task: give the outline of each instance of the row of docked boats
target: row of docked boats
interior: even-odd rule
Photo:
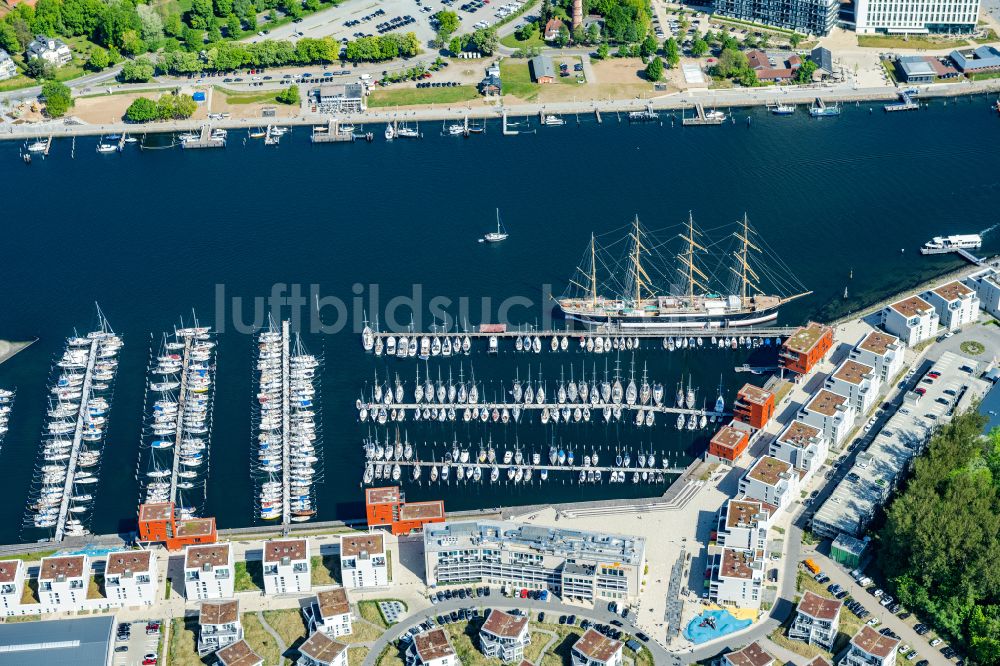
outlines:
[[[12,390],[0,389],[0,447],[2,447],[3,441],[9,428],[9,416],[12,409],[15,396],[15,392]]]
[[[409,335],[392,336],[375,336],[373,330],[366,326],[362,334],[363,344],[366,351],[372,351],[378,356],[394,356],[398,358],[411,358],[418,357],[425,360],[433,356],[449,357],[453,355],[464,354],[469,354],[471,350],[471,338],[467,335],[458,335],[452,336],[442,335],[426,336]]]
[[[147,422],[143,435],[143,455],[146,460],[144,476],[139,480],[144,486],[144,502],[174,502],[177,519],[198,518],[204,507],[214,400],[216,343],[209,327],[199,326],[196,321],[194,326],[175,329],[172,334],[164,335],[158,350],[151,358],[147,389]]]
[[[259,519],[264,520],[289,520],[293,522],[306,522],[316,515],[316,500],[315,487],[320,475],[320,423],[315,403],[321,360],[307,351],[296,333],[293,345],[286,321],[279,329],[272,320],[269,326],[258,335],[257,371],[258,375],[256,439],[255,446],[255,470],[259,479]]]
[[[99,327],[83,337],[75,336],[68,339],[62,355],[55,363],[39,462],[36,467],[28,513],[29,525],[36,528],[62,530],[62,536],[85,536],[93,504],[92,486],[98,482],[99,467],[107,427],[110,404],[122,341],[111,329],[98,309]]]

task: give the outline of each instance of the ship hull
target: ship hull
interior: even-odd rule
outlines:
[[[591,326],[605,326],[610,323],[624,330],[638,330],[723,329],[742,328],[763,325],[777,320],[778,307],[746,313],[714,316],[704,313],[676,313],[651,316],[635,315],[599,315],[562,309],[566,318]]]

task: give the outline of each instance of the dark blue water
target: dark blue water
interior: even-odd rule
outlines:
[[[0,386],[18,388],[17,404],[0,458],[0,500],[11,518],[0,523],[0,542],[46,536],[19,528],[39,444],[50,364],[67,336],[92,325],[96,300],[124,342],[92,529],[97,533],[127,528],[135,518],[138,489],[135,479],[149,342],[196,309],[201,320],[221,329],[207,510],[225,527],[254,523],[251,475],[252,340],[234,324],[233,297],[243,297],[241,320],[253,323],[253,298],[267,298],[276,283],[301,285],[305,313],[315,301],[309,290],[344,301],[343,313],[323,302],[322,321],[350,325],[336,334],[310,332],[307,317],[303,341],[326,358],[321,394],[326,475],[317,495],[321,519],[360,515],[361,442],[371,428],[358,424],[353,404],[374,372],[413,382],[416,362],[373,361],[350,330],[364,312],[393,310],[397,322],[410,322],[408,304],[390,307],[390,298],[418,294],[417,327],[430,328],[432,307],[473,324],[496,319],[503,299],[525,296],[531,303],[510,310],[508,321],[543,324],[549,288],[559,295],[593,232],[604,233],[627,224],[635,214],[652,227],[678,224],[691,211],[703,229],[718,228],[748,214],[755,227],[813,294],[782,309],[781,324],[833,318],[959,265],[953,257],[920,257],[916,248],[935,234],[979,231],[995,224],[1000,187],[1000,123],[985,97],[931,103],[929,110],[889,115],[851,106],[840,119],[779,118],[741,110],[736,124],[704,128],[620,124],[612,117],[505,139],[495,125],[471,140],[437,137],[437,126],[424,125],[425,140],[312,146],[298,129],[275,149],[232,135],[228,149],[213,151],[129,151],[121,155],[96,155],[93,139],[80,139],[70,160],[70,141],[57,141],[49,158],[23,167],[15,143],[0,144],[5,189],[0,244],[0,338],[40,340],[0,368]],[[641,431],[630,425],[405,425],[406,433],[427,459],[455,439],[544,450],[554,441],[578,450],[653,449],[681,464],[704,448],[708,433],[677,433],[669,419]],[[513,377],[542,374],[552,392],[560,375],[614,371],[616,357],[574,353],[524,356],[509,350],[494,359],[483,353],[428,365],[432,376],[475,372],[489,398]],[[530,487],[406,486],[410,498],[444,497],[449,509],[661,493],[664,486],[582,488],[561,478]],[[732,372],[749,358],[747,352],[644,352],[634,356],[636,370],[670,387],[690,376],[702,399],[713,400],[722,376],[728,397],[749,376]],[[498,206],[512,237],[496,248],[475,243],[491,225]],[[1000,235],[987,235],[985,253],[1000,248]],[[621,354],[621,371],[629,373],[633,355]],[[433,306],[431,297],[451,299],[447,307]],[[764,352],[750,361],[768,363]]]

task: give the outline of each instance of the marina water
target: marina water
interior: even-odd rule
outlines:
[[[250,475],[253,337],[237,331],[233,316],[252,322],[254,298],[267,298],[276,283],[301,285],[305,313],[316,303],[309,286],[345,302],[349,325],[336,334],[302,333],[310,350],[325,357],[321,396],[325,472],[317,494],[319,519],[359,517],[361,512],[362,439],[377,430],[358,423],[354,403],[371,377],[406,380],[409,396],[419,362],[376,359],[362,351],[352,310],[370,312],[374,293],[383,315],[392,297],[419,297],[418,327],[432,327],[431,297],[447,297],[454,317],[464,296],[469,324],[496,320],[504,299],[527,298],[506,316],[512,323],[541,324],[552,295],[560,296],[591,235],[625,227],[636,213],[649,228],[680,224],[690,212],[708,235],[746,214],[764,239],[813,294],[781,309],[780,325],[832,319],[960,265],[954,256],[921,257],[916,249],[933,235],[977,232],[996,224],[1000,181],[1000,123],[985,97],[932,101],[928,109],[904,114],[869,113],[867,105],[847,107],[841,118],[773,117],[760,110],[735,110],[735,124],[683,129],[664,113],[658,123],[630,125],[608,114],[601,125],[589,117],[514,137],[502,137],[498,123],[470,139],[439,136],[440,126],[423,123],[424,140],[313,146],[300,128],[271,148],[232,132],[224,151],[128,150],[122,154],[96,155],[93,138],[70,140],[56,139],[49,158],[22,165],[16,143],[0,143],[0,163],[6,187],[0,248],[2,338],[40,340],[0,368],[0,386],[19,390],[10,428],[0,455],[0,497],[9,517],[0,524],[0,542],[39,539],[46,533],[20,529],[45,415],[49,369],[66,336],[93,325],[95,300],[124,341],[91,530],[100,534],[131,528],[138,498],[136,476],[146,370],[151,344],[195,310],[202,322],[221,330],[206,512],[226,528],[254,524],[255,509]],[[432,424],[401,424],[422,459],[441,459],[455,438],[477,450],[479,441],[545,454],[552,442],[581,456],[597,447],[607,465],[617,450],[650,451],[681,466],[703,450],[711,431],[679,431],[661,414],[653,428],[636,428],[630,421],[606,426],[597,412],[590,424]],[[627,380],[633,354],[583,354],[574,343],[567,353],[518,354],[509,342],[492,358],[480,342],[470,356],[428,362],[432,378],[475,374],[485,400],[502,397],[514,376],[545,379],[550,396],[560,378],[619,368]],[[669,403],[678,381],[693,382],[701,405],[714,402],[721,378],[728,406],[741,383],[765,378],[732,371],[742,363],[773,365],[774,351],[666,351],[650,340],[634,357],[636,376],[664,383]],[[570,474],[553,474],[546,483],[523,486],[476,484],[429,485],[426,473],[420,485],[403,483],[409,499],[442,498],[454,509],[662,494],[667,484],[580,486]],[[512,237],[496,246],[476,242],[494,224],[497,206]],[[322,320],[331,324],[342,315],[323,300]],[[1000,249],[1000,234],[988,233],[983,254]],[[399,322],[411,319],[405,303],[394,309]],[[235,297],[242,297],[242,311],[233,315]]]

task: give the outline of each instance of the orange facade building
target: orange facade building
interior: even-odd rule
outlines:
[[[734,463],[746,450],[750,441],[751,430],[745,423],[735,420],[729,424],[725,425],[714,435],[710,441],[707,454],[707,459],[728,463]]]
[[[786,369],[799,374],[807,374],[822,360],[833,345],[833,328],[815,322],[811,322],[805,326],[801,327],[783,343],[779,355],[780,365]]]
[[[775,409],[774,393],[748,383],[743,386],[737,394],[734,406],[734,418],[757,429],[763,429],[773,416]]]
[[[414,502],[408,504],[397,486],[366,489],[366,513],[369,528],[376,527],[388,527],[393,535],[407,534],[414,531],[421,531],[426,524],[445,522],[444,501]]]
[[[201,518],[176,521],[174,506],[171,502],[141,504],[139,508],[138,530],[140,542],[163,542],[168,550],[179,550],[188,545],[217,543],[218,537],[214,518]]]

